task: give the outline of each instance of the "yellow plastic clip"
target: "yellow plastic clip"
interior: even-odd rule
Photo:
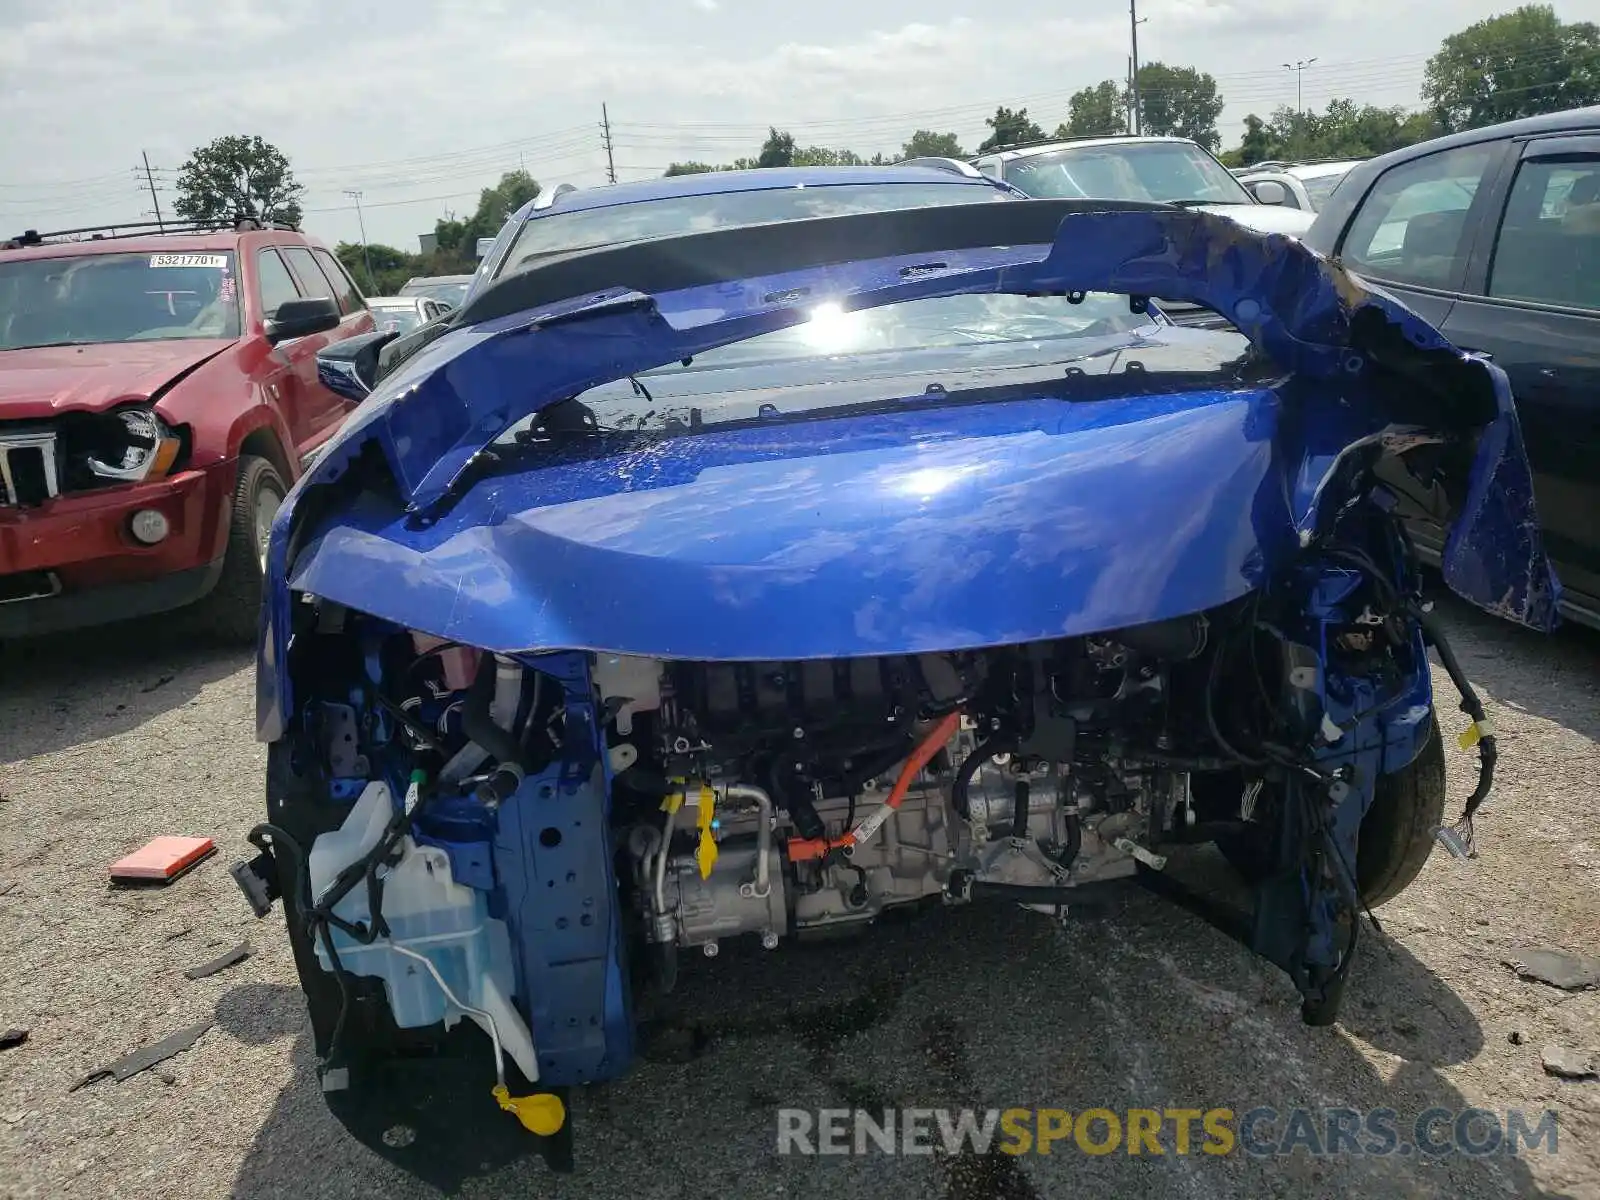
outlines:
[[[696,859],[702,880],[708,876],[719,854],[719,849],[714,838],[712,828],[715,810],[715,792],[709,787],[702,784],[697,805],[697,824],[699,832],[699,841],[696,852]]]
[[[1495,735],[1495,730],[1491,721],[1486,719],[1481,721],[1476,721],[1458,736],[1458,744],[1463,749],[1469,749],[1478,744],[1483,737]]]
[[[565,1121],[565,1108],[561,1099],[554,1094],[544,1093],[512,1098],[504,1084],[498,1084],[491,1090],[500,1108],[513,1114],[526,1129],[539,1136],[551,1136],[561,1129]]]
[[[684,803],[685,797],[682,790],[677,790],[668,794],[661,802],[660,811],[667,813],[677,813]]]

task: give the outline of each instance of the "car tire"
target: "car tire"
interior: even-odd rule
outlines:
[[[1429,736],[1418,756],[1403,770],[1380,777],[1373,802],[1363,820],[1358,837],[1356,873],[1360,896],[1368,907],[1375,908],[1398,896],[1419,875],[1435,844],[1435,832],[1443,821],[1445,798],[1445,767],[1442,736],[1436,714],[1430,715]]]
[[[1419,874],[1435,843],[1434,834],[1443,818],[1445,794],[1443,743],[1436,715],[1431,715],[1427,740],[1415,759],[1400,771],[1378,777],[1373,801],[1359,829],[1355,870],[1360,898],[1367,908],[1375,908],[1399,895]],[[1245,881],[1258,884],[1270,876],[1275,866],[1268,830],[1264,828],[1247,836],[1230,836],[1217,839],[1218,849]]]
[[[223,568],[216,586],[202,603],[201,619],[206,629],[219,641],[254,644],[258,634],[265,571],[264,560],[266,537],[272,520],[288,489],[276,467],[266,458],[246,455],[239,458],[238,472],[230,513],[230,526]]]

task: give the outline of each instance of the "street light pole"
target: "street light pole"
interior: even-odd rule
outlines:
[[[364,226],[364,220],[360,203],[362,194],[360,190],[347,190],[343,193],[354,200],[357,213],[363,254],[363,260],[368,278],[370,294],[377,292],[375,278],[371,267],[367,241]]]
[[[1304,60],[1297,60],[1294,64],[1286,63],[1282,64],[1284,68],[1294,71],[1296,75],[1297,96],[1296,115],[1303,115],[1303,72],[1305,68],[1318,60],[1315,56]]]

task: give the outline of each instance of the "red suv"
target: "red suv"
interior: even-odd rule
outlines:
[[[0,244],[0,638],[38,634],[170,610],[200,601],[205,623],[225,638],[255,637],[267,531],[287,489],[355,405],[318,382],[316,353],[333,341],[372,330],[372,319],[355,284],[328,249],[297,231],[245,221],[230,229],[166,225],[166,231],[29,233]]]

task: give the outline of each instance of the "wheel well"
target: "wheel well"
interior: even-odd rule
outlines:
[[[298,475],[292,468],[278,438],[270,428],[262,427],[253,431],[245,437],[240,446],[239,454],[264,458],[273,464],[287,484],[292,482]]]

